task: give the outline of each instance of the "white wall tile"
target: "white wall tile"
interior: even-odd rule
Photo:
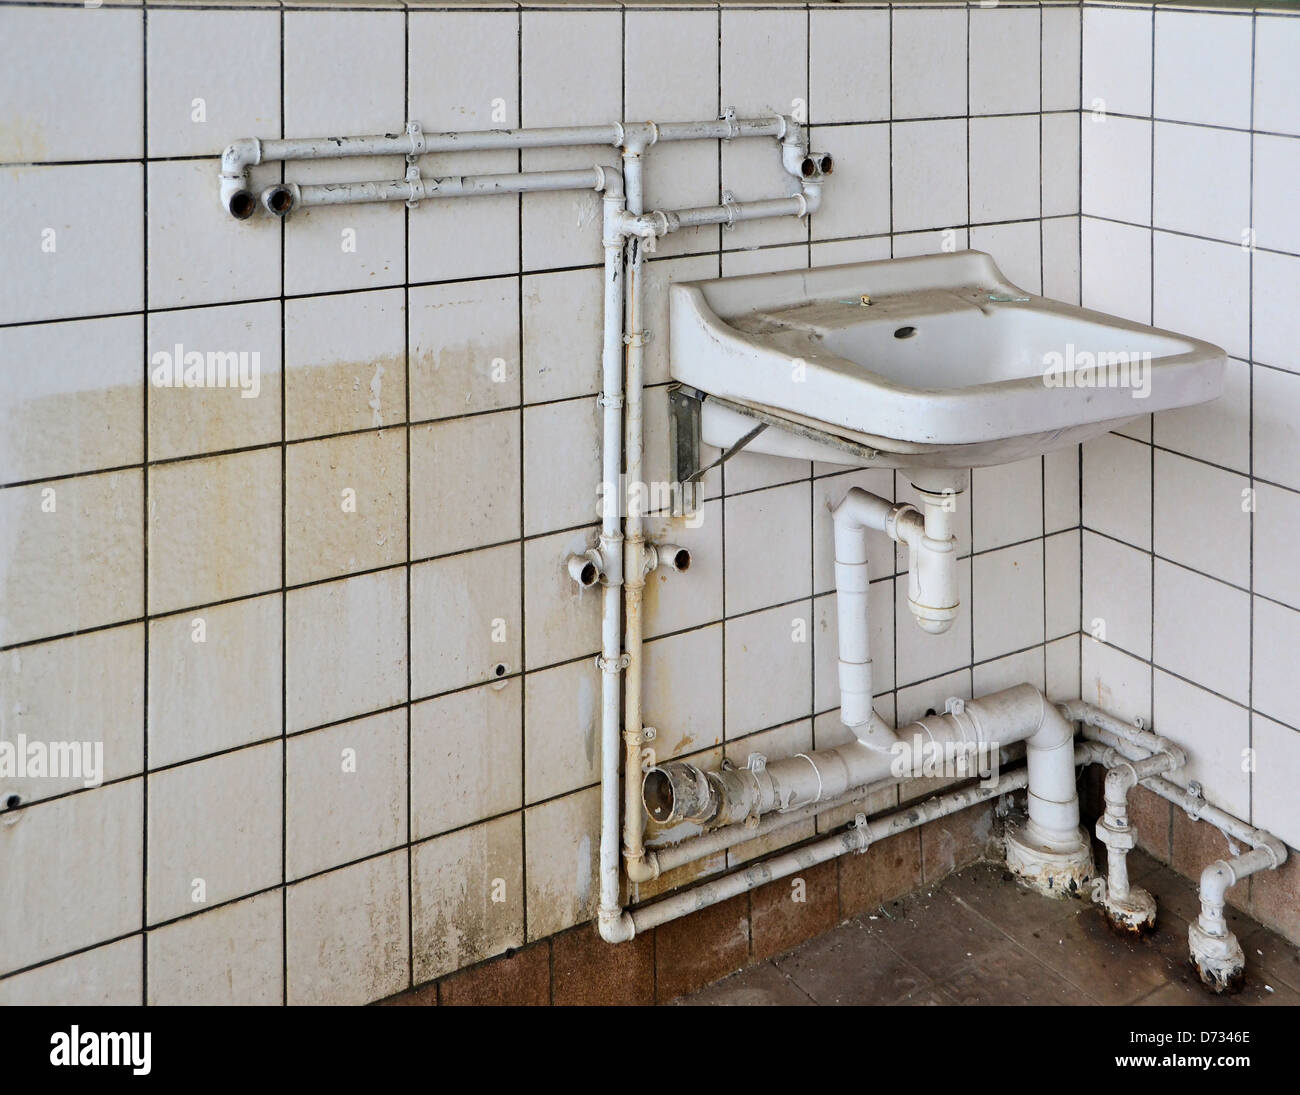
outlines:
[[[810,9],[809,28],[809,118],[818,123],[881,120],[890,117],[890,12],[886,10],[841,10],[818,7]]]
[[[651,516],[646,523],[647,538],[658,544],[675,544],[686,548],[693,554],[689,568],[685,573],[660,568],[648,576],[643,592],[643,609],[645,633],[648,638],[722,619],[723,614],[723,527],[720,501],[705,502],[694,518],[672,518],[664,514]]]
[[[106,163],[98,164],[10,168],[5,172],[9,190],[0,212],[0,278],[7,290],[0,300],[0,323],[13,323],[139,310],[143,302],[143,180],[139,163]],[[206,197],[216,214],[223,215],[213,195],[211,172],[205,164]],[[160,217],[166,217],[167,200],[160,197]]]
[[[137,779],[78,793],[27,808],[0,829],[0,865],[12,907],[0,921],[0,968],[8,972],[139,929],[141,922],[142,863],[140,852],[142,825],[142,782]],[[77,840],[68,840],[69,833],[79,834]]]
[[[1295,308],[1296,288],[1300,281],[1300,258],[1261,252],[1253,256],[1251,345],[1253,360],[1300,374],[1300,319]]]
[[[1041,539],[1024,544],[977,555],[972,560],[972,600],[971,607],[974,657],[976,661],[984,661],[1044,641],[1044,548]]]
[[[1250,224],[1250,138],[1249,134],[1199,126],[1156,122],[1154,141],[1154,227],[1223,240],[1240,245]],[[1188,185],[1188,180],[1195,178],[1195,185]]]
[[[1154,730],[1175,740],[1187,750],[1188,761],[1178,774],[1178,783],[1199,782],[1211,803],[1240,817],[1247,817],[1250,807],[1250,775],[1244,761],[1250,738],[1250,716],[1248,710],[1157,669],[1153,679]]]
[[[1149,447],[1109,434],[1083,445],[1083,467],[1082,519],[1084,526],[1147,550],[1151,547],[1151,460]]]
[[[1253,379],[1252,420],[1253,474],[1258,477],[1300,491],[1300,375],[1257,366],[1252,369]]]
[[[1012,283],[1032,294],[1040,294],[1042,269],[1040,224],[1037,220],[972,227],[970,231],[970,244],[973,249],[986,251],[994,258],[999,268]]]
[[[1081,641],[1082,685],[1082,698],[1129,721],[1137,719],[1151,720],[1151,683],[1152,671],[1149,665],[1114,647],[1090,638],[1085,634]]]
[[[411,741],[410,802],[412,838],[419,839],[513,810],[522,806],[522,686],[517,677],[415,703],[411,709]]]
[[[1045,648],[1045,690],[1048,696],[1056,701],[1076,697],[1080,691],[1080,636],[1075,635],[1049,642]]]
[[[1043,465],[1039,456],[1013,463],[974,469],[972,473],[971,500],[972,544],[975,551],[985,551],[1043,535]]]
[[[1104,642],[1144,659],[1150,658],[1152,634],[1152,564],[1150,556],[1129,546],[1085,530],[1082,535],[1082,589],[1081,626],[1089,641]]]
[[[406,572],[402,567],[293,590],[286,595],[286,681],[288,730],[298,730],[392,706],[406,698]]]
[[[727,621],[725,639],[725,726],[728,739],[790,721],[811,709],[812,695],[812,634],[811,603],[805,602],[766,610]]]
[[[1116,8],[1086,7],[1083,12],[1083,109],[1088,110],[1102,109],[1109,113],[1150,115],[1152,91],[1152,13],[1148,11]]]
[[[285,428],[287,440],[392,425],[406,420],[406,364],[403,291],[394,290],[295,299],[284,302]]]
[[[1154,549],[1157,554],[1224,581],[1243,587],[1249,585],[1251,529],[1247,478],[1184,457],[1156,451],[1154,473]]]
[[[530,809],[524,814],[527,849],[527,938],[532,941],[594,917],[598,893],[597,864],[599,821],[599,796],[597,788],[593,788]]]
[[[286,743],[285,781],[285,877],[298,878],[390,849],[407,839],[407,713],[401,709],[290,737]]]
[[[520,398],[520,336],[519,279],[515,277],[414,287],[409,290],[410,350],[409,354],[410,410],[414,422],[518,405]]]
[[[1081,241],[1081,278],[1083,306],[1149,324],[1151,316],[1151,268],[1152,234],[1149,229],[1105,221],[1086,216],[1082,218]],[[1088,208],[1086,196],[1084,208]]]
[[[1300,805],[1295,794],[1295,773],[1300,765],[1300,732],[1255,714],[1252,721],[1256,765],[1253,780],[1253,822],[1278,836],[1291,846],[1300,843]]]
[[[1157,232],[1153,234],[1155,281],[1153,321],[1155,325],[1204,339],[1222,347],[1233,357],[1246,358],[1249,352],[1250,288],[1250,254],[1239,246]]]
[[[1040,10],[1035,7],[972,7],[969,12],[970,114],[1006,114],[1038,111],[1040,100]]]
[[[1255,487],[1256,510],[1254,516],[1253,590],[1257,593],[1300,610],[1300,570],[1294,564],[1294,545],[1300,541],[1300,493],[1283,489],[1259,482]]]
[[[727,612],[734,615],[808,596],[811,592],[811,564],[810,487],[806,482],[730,497],[724,503],[724,539],[729,545],[724,578]]]
[[[723,722],[723,629],[720,624],[645,643],[642,697],[642,723],[656,729],[656,736],[649,746],[660,761],[721,743]]]
[[[514,410],[445,421],[413,428],[411,436],[411,548],[413,557],[422,558],[494,544],[520,536],[520,417]]]
[[[0,95],[6,104],[7,125],[0,137],[0,162],[13,163],[135,158],[142,152],[143,16],[140,10],[95,9],[88,5],[61,9],[15,6],[4,14],[4,34],[0,46]]]
[[[142,936],[134,936],[72,955],[0,981],[0,1005],[53,1006],[84,1005],[99,1006],[138,1006],[143,998],[142,983]]]
[[[972,222],[1006,221],[1038,216],[1041,208],[1040,173],[1039,119],[1035,114],[1008,117],[973,118],[970,123],[970,214]]]
[[[168,1006],[187,1005],[227,1006],[276,1005],[282,1003],[283,933],[282,898],[278,892],[266,893],[169,924],[148,932],[148,1004]]]
[[[965,11],[956,9],[931,10],[903,7],[892,9],[892,98],[894,118],[942,117],[966,114],[967,105],[967,16]]]
[[[149,621],[149,763],[158,768],[279,735],[282,725],[282,597],[276,593]]]
[[[1082,564],[1080,535],[1076,529],[1046,537],[1044,544],[1044,586],[1046,635],[1049,640],[1079,630],[1081,623],[1081,572]]]
[[[1209,462],[1243,472],[1249,470],[1250,446],[1250,365],[1230,358],[1225,364],[1223,394],[1215,401],[1162,412],[1153,417],[1154,438],[1157,444]]]
[[[1155,116],[1162,118],[1241,128],[1251,126],[1251,80],[1252,20],[1248,15],[1157,11],[1155,18],[1155,49],[1154,74]]]
[[[0,738],[21,755],[18,735],[24,735],[28,743],[86,742],[103,744],[99,766],[94,751],[81,753],[81,772],[64,777],[52,771],[41,775],[8,773],[0,781],[0,802],[15,793],[25,803],[141,772],[143,760],[144,627],[136,623],[0,653],[0,692],[6,700],[0,712]]]
[[[596,521],[600,516],[601,485],[601,412],[594,398],[583,398],[526,408],[523,417],[524,473],[524,531],[527,536]]]
[[[522,286],[523,360],[523,400],[528,403],[567,399],[599,392],[601,385],[604,289],[603,269],[585,269],[524,276]]]
[[[1159,666],[1241,704],[1247,703],[1250,693],[1250,594],[1157,558],[1154,568],[1154,618],[1153,661]],[[1211,643],[1206,641],[1207,633],[1213,636]]]
[[[1289,17],[1260,13],[1256,19],[1254,77],[1254,128],[1261,130],[1300,135],[1300,75],[1294,60],[1300,48],[1300,23]]]
[[[404,849],[291,885],[286,892],[287,978],[287,1002],[291,1005],[354,1005],[386,997],[410,985],[408,949],[408,854]]]
[[[1078,109],[1080,103],[1081,9],[1065,6],[1043,6],[1042,11],[1042,55],[1043,110],[1065,110]]]
[[[1149,224],[1151,213],[1152,123],[1141,119],[1083,113],[1081,124],[1082,211],[1089,215],[1138,224]]]
[[[583,590],[573,580],[564,564],[569,554],[585,552],[596,542],[595,530],[581,530],[526,541],[524,545],[524,617],[527,628],[525,642],[529,669],[540,668],[596,652],[600,648],[602,590],[598,585]]]
[[[890,227],[889,127],[887,123],[813,128],[810,139],[815,150],[833,150],[835,171],[843,178],[852,178],[851,187],[833,185],[834,179],[823,188],[821,208],[811,219],[813,239],[826,239],[887,233]]]
[[[1080,523],[1080,495],[1079,486],[1080,450],[1077,445],[1044,455],[1043,462],[1043,497],[1045,532],[1049,533],[1076,526]]]
[[[524,710],[525,772],[524,802],[531,803],[568,793],[598,781],[600,773],[602,675],[593,658],[584,658],[527,675]],[[647,715],[646,724],[653,724]]]
[[[896,122],[892,127],[893,228],[896,232],[965,224],[967,217],[967,125],[963,120]],[[949,12],[936,12],[932,14],[953,14]]]
[[[277,884],[281,878],[281,812],[282,744],[275,741],[150,774],[148,792],[148,914],[151,924],[201,910]]]
[[[1053,217],[1042,221],[1043,296],[1077,305],[1080,301],[1080,285],[1081,271],[1080,222],[1078,217]]]
[[[984,695],[1023,683],[1028,683],[1041,690],[1045,690],[1045,655],[1043,646],[1036,647],[973,666],[971,671],[972,695]]]
[[[219,452],[277,442],[281,439],[281,309],[278,300],[257,303],[153,312],[148,315],[148,445],[150,460]],[[186,387],[174,383],[179,345],[182,365],[187,353],[247,355],[247,372],[238,385],[221,387]]]
[[[1081,158],[1081,123],[1079,113],[1047,114],[1042,116],[1042,212],[1045,217],[1077,214],[1080,209]]]
[[[413,696],[424,697],[471,684],[484,683],[520,670],[522,637],[519,544],[509,544],[430,561],[411,568],[411,687]]]
[[[1292,727],[1300,727],[1300,703],[1295,690],[1295,651],[1300,648],[1300,612],[1256,596],[1254,600],[1253,645],[1253,665],[1246,668],[1253,670],[1252,702],[1255,709]]]
[[[228,216],[218,200],[213,165],[210,161],[162,161],[148,164],[148,270],[150,307],[159,309],[277,297],[281,291],[281,225],[263,215],[240,221]],[[129,233],[134,237],[128,246],[114,245],[112,259],[104,258],[101,264],[115,270],[115,278],[103,281],[98,293],[112,292],[119,303],[113,307],[95,307],[93,311],[117,311],[139,306],[139,296],[130,269],[134,239],[139,239],[128,220],[105,208],[100,210],[100,223],[113,225],[116,234]],[[274,164],[252,169],[251,187],[255,192],[277,180]],[[120,210],[123,180],[105,192]],[[133,164],[114,167],[116,171],[137,171]],[[330,245],[338,248],[337,233]]]
[[[143,452],[142,377],[142,332],[139,318],[130,316],[84,321],[0,328],[0,481],[12,482],[114,467],[140,461]]]
[[[148,135],[150,156],[217,156],[231,141],[248,137],[272,138],[281,136],[280,21],[276,11],[161,10],[150,13],[148,23]],[[139,105],[127,118],[137,117]],[[110,154],[121,156],[120,147]]]
[[[7,644],[61,634],[138,617],[143,601],[142,477],[138,470],[52,481],[0,491],[0,529],[5,530],[5,559],[8,569],[4,601],[0,609],[0,641]]]

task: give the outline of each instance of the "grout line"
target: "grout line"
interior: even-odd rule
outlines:
[[[141,322],[144,338],[142,359],[142,455],[145,461],[142,471],[141,501],[142,569],[142,614],[147,620],[149,613],[149,532],[148,523],[150,484],[147,460],[149,439],[149,357],[148,352],[149,306],[149,173],[146,167],[142,172],[142,269],[143,273]],[[149,736],[150,660],[149,625],[142,626],[143,652],[141,790],[141,1006],[147,1005],[149,994],[148,942],[149,806]],[[148,152],[148,10],[141,11],[142,123],[141,152]]]
[[[280,275],[280,417],[281,531],[280,615],[281,631],[281,854],[280,910],[281,914],[281,1003],[289,1004],[288,989],[288,867],[287,863],[288,813],[288,627],[287,554],[288,544],[287,521],[287,376],[288,372],[285,293],[287,282],[286,268],[287,232],[282,220],[279,226]],[[279,21],[279,124],[281,137],[285,136],[285,50],[286,22],[285,13],[281,9]],[[280,183],[285,179],[285,165],[280,163]]]

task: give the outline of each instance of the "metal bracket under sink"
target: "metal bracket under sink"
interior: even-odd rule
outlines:
[[[670,446],[674,484],[673,516],[690,516],[698,511],[700,499],[700,483],[705,474],[741,451],[770,425],[850,454],[858,459],[870,462],[882,455],[877,449],[756,408],[703,392],[684,384],[675,384],[669,388],[669,406]],[[757,424],[707,466],[700,467],[701,429],[701,409],[706,399],[721,407],[754,420]]]
[[[702,479],[706,473],[731,458],[767,428],[768,423],[762,421],[707,466],[700,466],[701,432],[701,410],[706,394],[688,386],[677,383],[669,388],[669,418],[673,481],[676,487],[673,497],[673,516],[693,516],[698,512]]]

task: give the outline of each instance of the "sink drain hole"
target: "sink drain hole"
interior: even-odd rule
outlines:
[[[894,335],[895,339],[908,339],[914,337],[917,329],[913,326],[904,326],[895,330]]]

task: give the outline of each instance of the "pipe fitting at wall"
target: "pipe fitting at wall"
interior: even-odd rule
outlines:
[[[646,543],[644,547],[645,565],[646,573],[662,568],[680,572],[686,572],[692,564],[692,556],[690,550],[682,546],[673,544],[658,544]]]
[[[582,588],[588,588],[596,584],[604,574],[604,563],[600,552],[595,549],[590,549],[585,552],[572,554],[566,559],[566,567],[573,580]]]

